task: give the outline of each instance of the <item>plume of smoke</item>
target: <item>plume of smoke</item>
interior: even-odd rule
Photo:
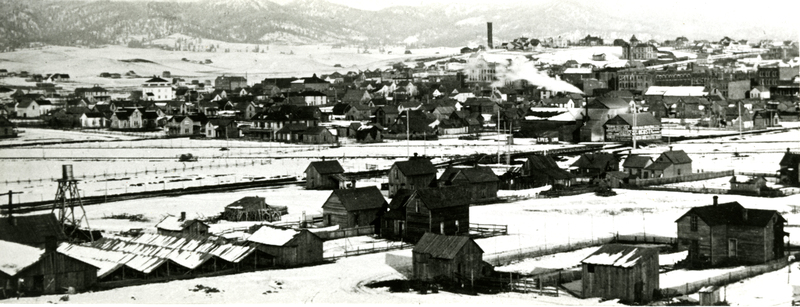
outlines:
[[[520,80],[526,80],[529,84],[557,92],[567,92],[584,94],[582,91],[570,83],[550,77],[545,73],[538,71],[532,61],[526,59],[523,61],[519,60],[513,61],[509,61],[510,63],[506,65],[501,64],[497,64],[495,76],[499,79],[491,85],[497,87],[501,87],[510,82]]]

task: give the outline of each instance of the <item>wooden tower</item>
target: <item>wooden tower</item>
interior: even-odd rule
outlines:
[[[72,165],[62,165],[62,178],[57,180],[58,186],[53,207],[51,212],[55,214],[65,233],[72,241],[80,237],[87,237],[90,241],[94,241],[80,196],[80,192],[78,188],[78,180],[74,178],[73,174]],[[86,227],[85,236],[80,236],[84,231],[79,229],[83,222]],[[76,215],[76,208],[79,212]]]

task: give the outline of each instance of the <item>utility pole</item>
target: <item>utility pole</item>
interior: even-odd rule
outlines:
[[[497,163],[499,166],[500,162],[500,150],[501,152],[500,141],[501,136],[500,127],[500,108],[498,108],[497,118],[496,122],[498,139],[497,141],[498,146],[497,151]]]
[[[407,125],[407,155],[409,158],[411,157],[410,152],[410,110],[408,109],[406,109]]]
[[[742,137],[742,131],[743,119],[741,113],[741,102],[740,100],[737,104],[739,116],[739,128],[740,140]]]
[[[0,194],[0,196],[7,195],[8,195],[8,205],[7,214],[9,217],[12,216],[13,212],[13,208],[12,204],[13,200],[13,195],[16,194],[21,194],[24,192],[14,192],[11,190],[10,190],[6,193],[4,193]]]
[[[635,131],[636,123],[636,117],[637,109],[635,104],[634,103],[633,110],[633,124],[631,132],[632,139],[633,145],[633,147],[634,151],[637,147],[636,140],[636,129]]]

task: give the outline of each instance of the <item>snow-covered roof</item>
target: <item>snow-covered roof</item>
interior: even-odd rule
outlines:
[[[606,244],[583,260],[581,262],[585,264],[604,265],[627,268],[632,267],[642,260],[653,255],[657,262],[658,260],[658,252],[656,248],[649,248],[631,245],[613,244]]]
[[[263,226],[246,240],[248,241],[268,245],[278,246],[282,246],[291,240],[298,232],[294,230],[290,229],[281,229]]]
[[[14,276],[20,271],[29,266],[37,262],[45,251],[42,249],[33,247],[26,245],[0,240],[0,271],[10,276]]]
[[[590,74],[592,73],[592,69],[588,68],[568,68],[564,70],[563,74]]]
[[[644,95],[649,96],[649,95],[664,96],[704,96],[708,93],[704,91],[704,86],[650,86]]]

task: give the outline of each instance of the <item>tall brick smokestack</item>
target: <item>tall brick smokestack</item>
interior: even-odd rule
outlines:
[[[488,37],[487,44],[487,48],[489,49],[493,49],[493,45],[492,38],[493,40],[492,33],[492,22],[487,22],[487,39]]]

